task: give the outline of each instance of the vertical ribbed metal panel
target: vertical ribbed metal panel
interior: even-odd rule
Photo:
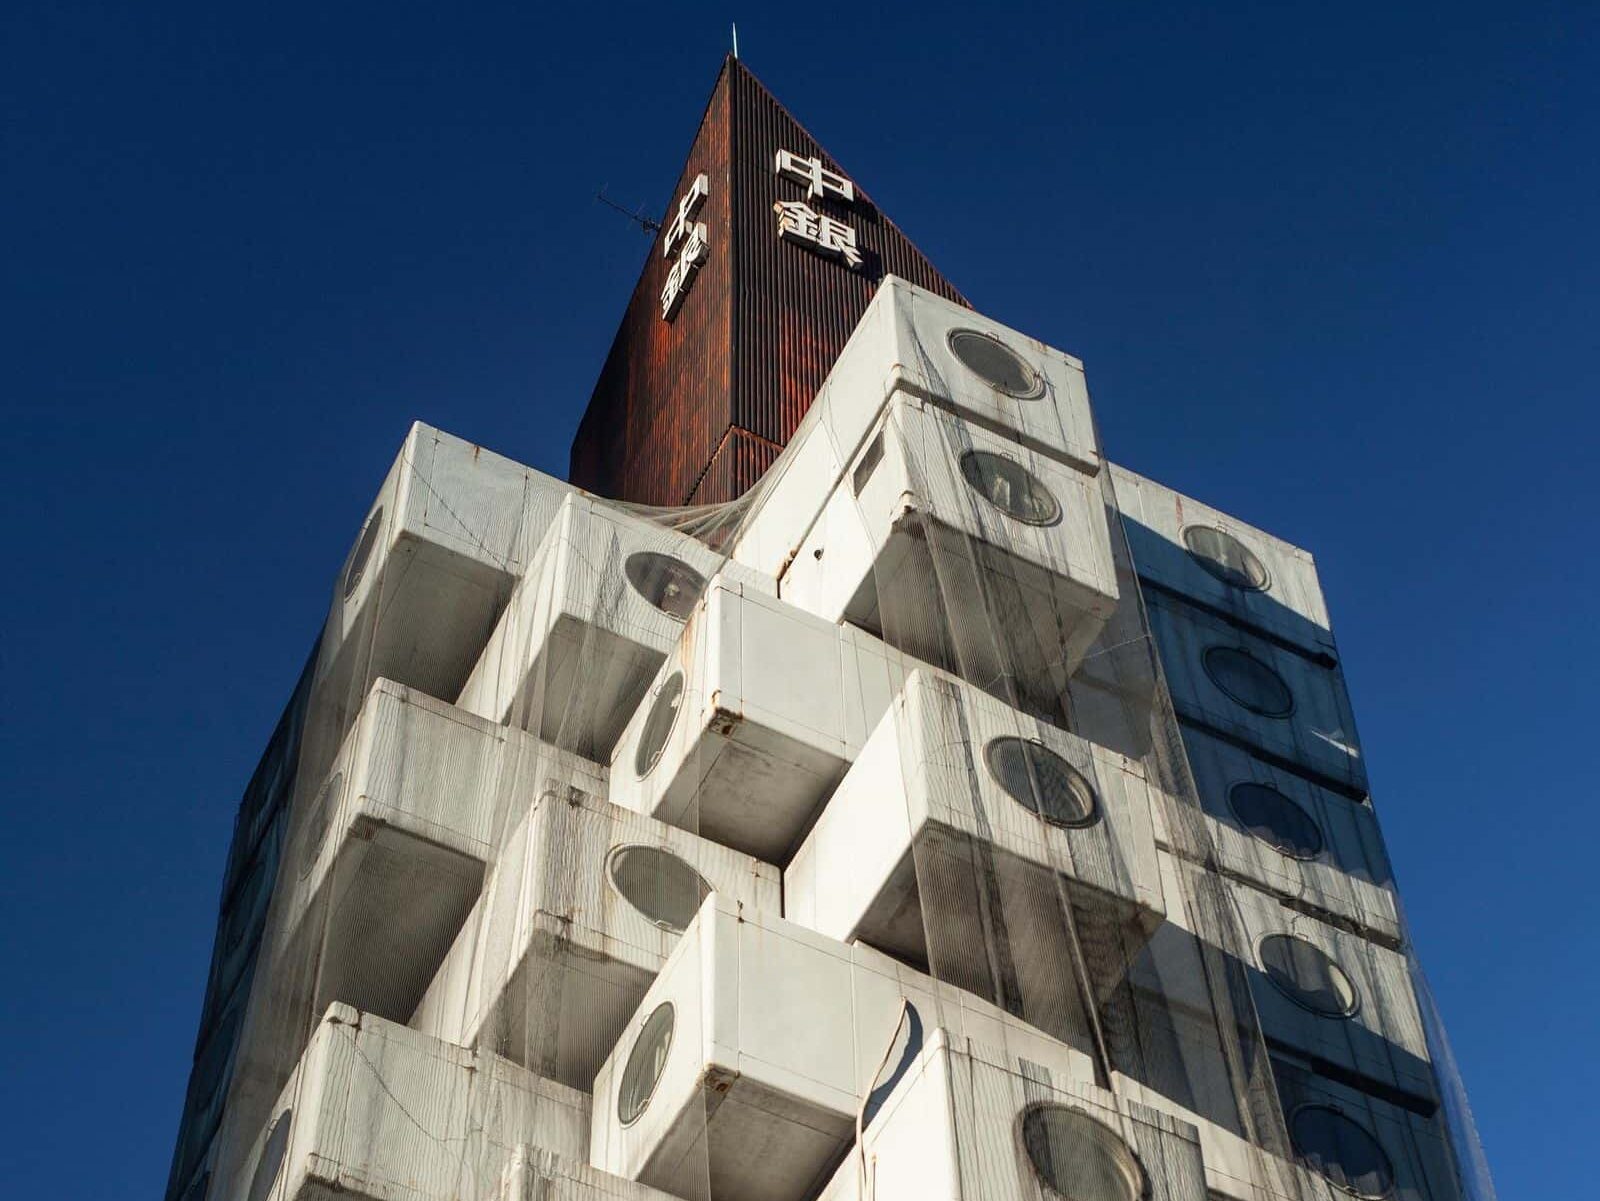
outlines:
[[[657,300],[670,264],[662,258],[659,235],[639,279],[572,446],[570,465],[572,482],[603,495],[656,504],[709,503],[732,499],[754,484],[792,434],[885,274],[892,272],[957,301],[965,301],[861,191],[850,207],[813,199],[812,204],[854,226],[865,259],[859,270],[777,238],[775,202],[802,197],[801,187],[774,175],[774,158],[779,147],[838,166],[743,65],[730,57],[724,65],[674,194],[674,205],[700,170],[707,171],[712,189],[701,216],[708,228],[709,258],[674,321],[662,321]]]
[[[739,66],[732,73],[735,249],[733,423],[772,443],[786,444],[887,272],[964,303],[963,299],[857,185],[855,202],[847,205],[830,198],[811,198],[811,206],[854,227],[864,261],[858,269],[777,236],[777,201],[805,199],[803,186],[775,175],[774,160],[779,148],[807,157],[818,156],[831,169],[843,173],[839,165],[751,73]]]
[[[698,172],[706,171],[711,191],[698,216],[708,228],[709,254],[673,320],[662,319],[658,299],[672,263],[661,254],[665,230],[655,238],[572,445],[569,474],[574,483],[603,495],[654,504],[683,504],[730,425],[731,332],[729,303],[733,273],[729,239],[731,200],[728,105],[730,77],[725,69],[712,95],[664,217],[666,225]]]

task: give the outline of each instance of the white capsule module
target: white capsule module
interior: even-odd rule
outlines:
[[[1393,1198],[1397,1201],[1456,1201],[1462,1193],[1449,1140],[1437,1114],[1428,1117],[1416,1110],[1317,1074],[1290,1056],[1273,1055],[1272,1067],[1292,1153],[1302,1183],[1297,1196],[1322,1201],[1348,1201],[1349,1196]]]
[[[1367,789],[1367,773],[1343,676],[1336,662],[1307,655],[1204,610],[1152,589],[1145,596],[1150,625],[1178,717],[1228,738],[1232,738],[1345,791],[1364,796]]]
[[[852,1145],[858,1113],[881,1104],[934,1027],[940,1027],[1079,1079],[1091,1079],[1092,1062],[1084,1050],[1068,1046],[961,990],[933,980],[863,946],[842,944],[783,920],[749,913],[715,895],[707,899],[595,1080],[591,1161],[596,1167],[655,1186],[689,1201],[796,1201],[815,1196]]]
[[[539,1077],[498,1057],[454,1046],[341,1004],[327,1009],[294,1072],[240,1168],[214,1196],[231,1201],[303,1201],[337,1195],[381,1201],[455,1201],[492,1198],[519,1145],[532,1145],[572,1161],[586,1159],[591,1107],[587,1095]]]
[[[507,600],[571,486],[419,422],[412,427],[341,569],[319,653],[317,690],[342,729],[364,697],[366,685],[374,678],[386,677],[447,701],[459,695]]]
[[[1242,958],[1260,1028],[1271,1045],[1289,1050],[1342,1075],[1371,1082],[1384,1090],[1409,1094],[1426,1107],[1433,1105],[1435,1089],[1425,1033],[1406,958],[1395,950],[1306,915],[1251,886],[1214,874],[1205,883],[1220,897],[1233,922],[1231,943]],[[1204,940],[1216,941],[1202,911],[1176,906],[1128,975],[1133,987],[1199,1010],[1204,1007]],[[1170,885],[1181,889],[1180,875],[1193,881],[1198,869],[1162,854]],[[1195,895],[1192,887],[1177,895]]]
[[[601,760],[608,757],[623,727],[664,658],[677,641],[708,580],[722,566],[723,556],[686,534],[625,514],[582,493],[567,497],[501,617],[456,704],[472,713],[534,731],[546,741]],[[775,583],[734,563],[728,570],[743,586],[775,593]]]
[[[978,686],[1005,696],[1014,690],[1051,704],[1115,607],[1119,596],[1106,506],[1099,481],[911,396],[892,397],[857,458],[827,499],[778,580],[780,597],[830,620],[847,620],[911,654],[956,672]]]
[[[632,1181],[599,1170],[582,1161],[574,1160],[531,1145],[518,1147],[501,1176],[497,1190],[492,1190],[483,1201],[677,1201],[667,1194]]]
[[[711,584],[618,742],[612,758],[609,800],[774,864],[785,864],[916,662],[862,631],[834,623],[718,576]]]
[[[1090,475],[1100,472],[1102,462],[1081,361],[897,277],[886,276],[777,464],[762,482],[752,512],[740,528],[733,557],[775,577],[794,553],[824,499],[858,457],[890,397],[900,394],[927,401],[1010,441]]]
[[[1157,808],[1157,839],[1177,853],[1201,862],[1210,854],[1223,872],[1303,908],[1350,925],[1389,945],[1399,945],[1401,930],[1388,857],[1371,804],[1331,792],[1296,773],[1267,763],[1242,748],[1191,727],[1183,729],[1183,739],[1200,804],[1199,811],[1178,813],[1170,829],[1165,810]]]
[[[472,909],[512,811],[554,787],[604,795],[605,773],[602,767],[549,747],[522,731],[511,730],[382,679],[375,684],[330,773],[297,825],[297,843],[279,876],[286,910],[287,964],[316,962],[315,1010],[340,1000],[398,1022],[408,1020]]]
[[[1129,958],[1161,923],[1165,908],[1151,815],[1154,795],[1140,764],[1028,716],[942,672],[917,670],[878,725],[785,873],[785,916],[832,937],[861,940],[994,1001],[1061,1038],[1088,1032],[1084,998],[1104,996],[1121,978]]]
[[[1085,1198],[1094,1201],[1206,1201],[1206,1182],[1197,1132],[1193,1126],[1095,1087],[1092,1081],[1073,1078],[1009,1058],[939,1030],[905,1070],[818,1201],[1036,1201],[1054,1198]]]
[[[776,867],[579,792],[565,791],[543,795],[510,834],[480,898],[410,1024],[456,1043],[486,1047],[563,1082],[587,1089],[705,896],[714,891],[750,912],[782,913],[781,877]]]
[[[1303,549],[1120,466],[1111,465],[1112,479],[1134,566],[1141,578],[1316,654],[1337,656],[1328,610],[1312,554]]]

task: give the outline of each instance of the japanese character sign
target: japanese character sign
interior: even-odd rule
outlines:
[[[679,201],[674,218],[663,234],[663,257],[673,261],[659,297],[662,319],[670,321],[676,314],[708,253],[708,237],[706,223],[693,220],[709,194],[709,183],[706,173],[699,173],[689,190]]]
[[[821,252],[837,256],[853,267],[859,267],[863,261],[857,245],[856,231],[848,225],[824,214],[818,213],[803,201],[783,201],[774,205],[779,218],[779,238],[810,244]]]

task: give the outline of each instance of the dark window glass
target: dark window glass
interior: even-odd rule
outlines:
[[[1262,967],[1270,981],[1292,1000],[1313,1012],[1326,1017],[1346,1018],[1355,1013],[1359,1003],[1359,994],[1346,973],[1318,947],[1302,938],[1285,934],[1269,935],[1260,942],[1259,955]]]
[[[382,530],[384,510],[381,504],[371,515],[363,529],[345,571],[342,586],[342,598],[348,601],[360,585]]]
[[[684,688],[683,672],[674,673],[662,686],[656,696],[645,722],[636,754],[635,767],[638,776],[643,777],[649,774],[661,757],[676,720],[681,705]]]
[[[986,500],[1008,516],[1026,524],[1043,526],[1052,524],[1060,518],[1060,508],[1056,499],[1039,479],[1014,460],[984,450],[968,450],[960,458],[960,468],[965,481]]]
[[[1265,567],[1251,550],[1233,535],[1214,527],[1192,526],[1183,531],[1183,541],[1190,554],[1203,569],[1226,584],[1247,591],[1260,591],[1267,588],[1269,580]]]
[[[1293,1114],[1290,1124],[1291,1139],[1298,1154],[1305,1163],[1337,1186],[1361,1197],[1375,1199],[1389,1196],[1394,1190],[1394,1171],[1388,1156],[1372,1134],[1354,1120],[1327,1106],[1304,1106]]]
[[[292,1118],[292,1109],[286,1109],[275,1118],[269,1131],[251,1181],[247,1201],[266,1201],[279,1175],[288,1147]]]
[[[672,556],[658,552],[642,551],[629,556],[625,564],[625,574],[631,586],[653,606],[677,620],[686,620],[704,591],[706,579],[688,564]]]
[[[609,870],[611,881],[623,898],[657,925],[674,933],[681,933],[693,919],[705,897],[713,890],[696,870],[676,855],[659,848],[635,845],[618,848],[610,857]]]
[[[1253,782],[1243,782],[1233,786],[1228,795],[1230,806],[1244,829],[1286,855],[1303,860],[1314,858],[1321,851],[1323,843],[1319,828],[1313,820],[1299,805],[1274,788]]]
[[[1016,399],[1038,399],[1044,395],[1045,390],[1043,377],[1018,354],[996,338],[976,330],[960,329],[949,333],[948,342],[952,352],[961,363],[991,387]]]
[[[1287,717],[1293,710],[1293,698],[1286,683],[1274,670],[1246,651],[1234,647],[1212,646],[1204,652],[1203,661],[1206,672],[1219,689],[1238,704],[1259,715],[1276,718]]]
[[[665,1002],[658,1006],[645,1021],[624,1068],[618,1096],[618,1117],[624,1125],[631,1124],[642,1114],[649,1103],[666,1065],[674,1030],[675,1012],[671,1002]]]
[[[1020,804],[1053,825],[1079,828],[1092,823],[1096,817],[1095,793],[1087,780],[1058,754],[1037,742],[1017,737],[1002,737],[990,741],[985,749],[985,757],[989,770],[1004,791]]]
[[[1020,1128],[1023,1145],[1033,1169],[1052,1194],[1067,1201],[1137,1201],[1145,1195],[1145,1178],[1140,1164],[1121,1138],[1101,1123],[1081,1111],[1057,1104],[1043,1103],[1030,1106],[1023,1114]]]

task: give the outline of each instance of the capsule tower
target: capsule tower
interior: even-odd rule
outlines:
[[[1080,360],[978,313],[740,61],[726,60],[573,444],[566,483],[421,423],[407,434],[334,583],[326,623],[239,807],[167,1201],[598,1201],[1452,1201],[1493,1196],[1461,1089],[1408,940],[1312,555],[1107,459]]]

